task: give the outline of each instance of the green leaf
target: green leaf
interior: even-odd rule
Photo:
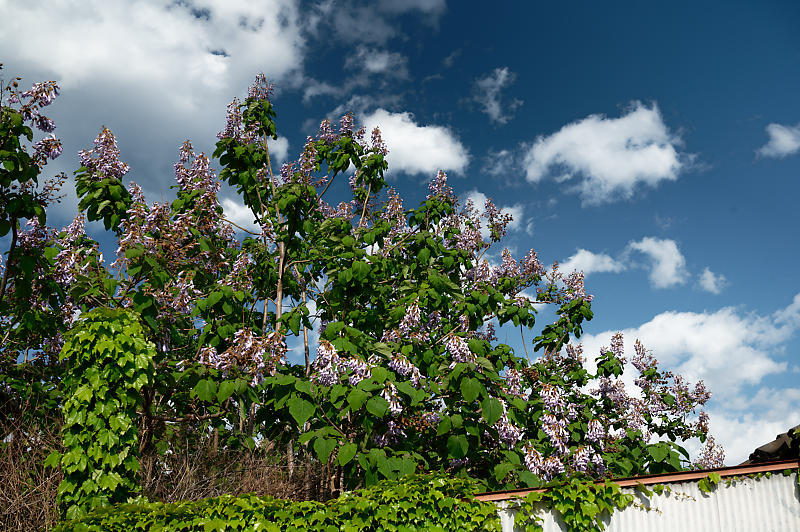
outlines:
[[[306,400],[296,396],[289,399],[288,403],[289,411],[290,413],[297,423],[299,427],[303,427],[306,422],[313,415],[315,408],[313,404]]]
[[[449,457],[456,459],[463,458],[467,453],[469,446],[466,436],[462,435],[452,435],[448,437],[447,446]]]
[[[482,403],[482,416],[489,425],[494,425],[501,418],[503,411],[502,406],[499,400],[495,398],[486,398]]]
[[[221,383],[217,395],[217,400],[221,403],[228,399],[234,392],[236,387],[235,382],[227,380]]]
[[[367,411],[377,417],[382,418],[386,413],[389,407],[389,403],[381,396],[374,396],[366,402],[366,407]]]
[[[353,388],[350,392],[347,397],[347,401],[353,411],[357,410],[361,408],[368,397],[368,394],[362,390],[357,388]]]
[[[319,460],[324,463],[327,461],[331,453],[337,445],[337,441],[333,439],[325,438],[317,438],[314,442],[313,447],[316,454]]]
[[[58,451],[54,451],[45,459],[44,464],[45,467],[57,468],[60,463],[61,455]]]
[[[658,462],[662,462],[667,458],[669,454],[669,450],[666,445],[660,444],[656,444],[648,447],[648,454],[652,457],[653,461]]]
[[[460,389],[462,394],[462,398],[469,403],[473,402],[479,395],[483,387],[478,380],[467,377],[461,381]]]
[[[212,381],[203,379],[199,381],[195,386],[193,390],[195,394],[200,400],[204,401],[209,402],[213,401],[216,397],[217,388],[216,384]]]
[[[339,464],[343,466],[350,462],[354,457],[357,451],[357,445],[353,443],[348,443],[339,448],[337,459]]]

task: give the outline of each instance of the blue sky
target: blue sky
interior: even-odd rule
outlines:
[[[533,246],[543,260],[585,270],[596,316],[582,341],[591,356],[620,329],[630,345],[638,336],[664,365],[707,382],[715,396],[709,404],[712,430],[727,448],[729,464],[741,462],[752,449],[800,422],[800,386],[800,283],[797,279],[800,164],[800,7],[796,2],[676,2],[647,6],[640,2],[487,2],[432,0],[356,2],[348,0],[176,1],[71,1],[40,3],[0,0],[0,55],[6,79],[20,74],[24,85],[48,79],[59,80],[63,93],[48,110],[65,145],[64,155],[48,167],[51,174],[78,168],[77,150],[88,147],[104,124],[114,131],[130,174],[153,201],[169,198],[178,148],[186,138],[209,153],[224,122],[225,105],[262,71],[275,82],[280,141],[272,149],[280,159],[294,158],[321,119],[352,111],[361,124],[381,126],[389,146],[390,181],[413,204],[426,194],[426,182],[442,167],[463,197],[489,196],[516,216],[506,245],[520,257]],[[75,192],[49,213],[52,225],[66,225],[76,213]],[[235,198],[229,194],[228,214],[236,216]],[[519,348],[516,333],[507,340]]]

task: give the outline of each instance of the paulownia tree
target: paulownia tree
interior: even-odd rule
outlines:
[[[378,129],[367,133],[347,114],[336,127],[325,120],[314,137],[309,137],[298,159],[273,172],[269,148],[277,136],[270,84],[259,74],[244,101],[233,100],[214,152],[222,168],[217,179],[208,158],[184,142],[175,165],[175,199],[168,203],[148,203],[139,185],[122,183],[129,166],[121,162],[113,133],[104,127],[91,150],[83,150],[75,179],[81,215],[60,232],[46,226],[44,212],[54,193],[34,187],[45,149],[39,142],[30,158],[20,137],[32,137],[26,123],[43,121],[32,109],[49,102],[58,89],[52,82],[22,93],[10,86],[11,104],[30,99],[19,108],[2,107],[1,228],[13,233],[0,292],[3,415],[12,419],[35,394],[59,404],[59,374],[70,360],[57,361],[63,335],[80,315],[96,308],[129,309],[139,316],[148,340],[156,345],[154,380],[141,389],[140,451],[195,446],[212,437],[222,449],[273,441],[293,457],[306,452],[327,466],[333,491],[417,472],[443,470],[480,479],[490,488],[537,485],[572,474],[602,477],[677,470],[691,465],[681,442],[695,437],[707,443],[700,465],[717,465],[722,458],[708,433],[707,416],[696,411],[710,398],[702,383],[693,386],[660,368],[639,342],[631,359],[637,378],[630,394],[621,378],[626,362],[621,334],[596,357],[596,370],[589,370],[577,340],[592,313],[581,273],[543,267],[533,249],[517,261],[508,249],[498,249],[511,219],[488,200],[483,206],[460,202],[442,171],[431,179],[425,201],[410,209],[385,179],[387,149]],[[227,220],[218,199],[221,182],[233,187],[252,214],[255,232]],[[529,329],[534,359],[521,355],[495,338],[496,327]],[[85,220],[100,221],[118,242],[114,261],[107,265],[97,243],[83,229]],[[555,309],[555,321],[540,327],[535,320],[542,305]],[[13,194],[27,194],[28,210],[20,210]]]

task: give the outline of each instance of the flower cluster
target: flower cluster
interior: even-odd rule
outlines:
[[[130,170],[130,166],[119,159],[120,152],[117,146],[116,140],[110,129],[103,127],[102,131],[98,135],[94,141],[94,148],[90,150],[79,150],[79,156],[81,165],[86,168],[89,173],[99,178],[121,179]]]
[[[454,368],[457,363],[476,363],[476,358],[469,348],[467,342],[461,337],[451,333],[445,342],[446,349],[451,359],[450,369]]]
[[[332,386],[340,382],[342,377],[349,374],[348,381],[351,386],[355,386],[362,380],[369,377],[374,366],[373,361],[365,361],[357,357],[340,357],[332,343],[325,340],[320,340],[317,350],[317,356],[311,365],[312,372],[311,379],[323,386]]]
[[[55,81],[34,84],[30,90],[20,93],[16,92],[12,92],[8,99],[9,104],[21,103],[20,112],[24,121],[30,122],[38,129],[46,133],[51,133],[55,128],[54,122],[46,116],[40,114],[39,110],[43,107],[50,105],[59,94],[60,89]],[[22,103],[22,98],[29,100]]]
[[[715,442],[714,437],[709,435],[707,438],[700,455],[694,466],[698,469],[710,469],[722,467],[724,465],[725,453],[723,448]]]
[[[275,331],[263,336],[256,335],[250,328],[243,328],[236,332],[229,348],[220,353],[216,348],[208,346],[201,349],[199,355],[200,363],[217,368],[227,373],[236,368],[246,371],[252,375],[254,385],[260,383],[265,375],[274,375],[277,366],[283,363],[287,349],[284,334]]]

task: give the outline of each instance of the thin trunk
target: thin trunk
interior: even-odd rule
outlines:
[[[294,456],[293,441],[294,440],[290,439],[287,448],[287,460],[289,480],[290,482],[294,475],[295,464],[294,461]]]
[[[306,325],[303,325],[303,338],[304,344],[305,366],[305,374],[307,378],[310,373],[310,356],[308,334],[308,329]],[[302,293],[304,304],[307,304],[307,300],[305,288]]]
[[[11,221],[12,239],[8,255],[8,259],[4,269],[2,279],[0,282],[0,303],[1,305],[5,294],[9,271],[12,263],[12,258],[17,242],[17,219],[12,217]]]

